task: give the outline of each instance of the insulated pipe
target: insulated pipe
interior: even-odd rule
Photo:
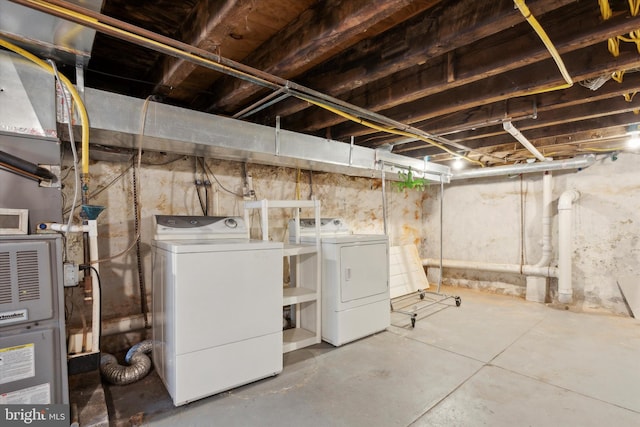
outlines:
[[[24,172],[29,175],[37,177],[40,180],[44,180],[55,181],[57,177],[48,170],[37,165],[0,150],[0,165],[5,164],[11,167],[11,170],[17,169],[16,174],[20,171]]]
[[[125,362],[130,365],[126,366],[118,364],[116,357],[107,353],[102,353],[100,363],[100,370],[103,377],[112,384],[119,385],[124,385],[133,383],[141,379],[148,374],[151,368],[151,360],[145,353],[151,352],[152,348],[152,340],[144,340],[130,348],[125,357]]]
[[[455,180],[490,177],[513,175],[557,170],[580,169],[591,166],[596,161],[596,155],[590,154],[586,156],[565,160],[550,161],[521,164],[469,170],[454,173],[450,179]]]
[[[512,125],[511,121],[504,121],[503,126],[504,130],[513,136],[517,140],[531,153],[540,161],[549,161],[550,159],[546,158],[516,127]]]
[[[580,198],[580,192],[573,190],[566,190],[560,197],[558,205],[558,215],[559,219],[558,232],[559,249],[558,252],[558,268],[559,272],[558,281],[558,301],[561,303],[571,303],[573,298],[572,279],[572,204]]]

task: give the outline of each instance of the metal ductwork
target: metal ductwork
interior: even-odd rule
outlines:
[[[100,370],[103,377],[109,382],[113,384],[120,385],[130,384],[139,380],[146,376],[150,370],[152,364],[150,359],[146,354],[152,351],[152,340],[146,340],[137,344],[130,348],[125,357],[125,362],[130,365],[126,366],[118,364],[117,359],[113,355],[106,353],[102,353],[100,364]]]
[[[13,3],[7,0],[0,0],[0,34],[20,46],[41,57],[51,58],[73,66],[87,67],[95,36],[95,30],[66,20]],[[68,0],[69,2],[94,11],[101,11],[103,0]]]
[[[143,121],[142,119],[144,100],[93,89],[85,88],[85,104],[90,115],[92,144],[131,149],[137,149],[140,141],[144,150],[160,151],[276,166],[280,166],[366,177],[380,177],[383,166],[388,179],[397,179],[397,172],[406,172],[410,167],[414,176],[449,183],[450,171],[449,167],[397,154],[285,130],[278,127],[274,128],[150,101]],[[140,139],[141,125],[144,121],[144,136]]]

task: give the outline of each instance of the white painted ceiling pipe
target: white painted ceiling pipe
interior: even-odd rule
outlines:
[[[559,223],[558,228],[558,240],[559,244],[558,257],[558,268],[559,272],[558,281],[558,301],[561,303],[571,303],[573,299],[572,276],[572,211],[573,203],[579,199],[580,193],[574,190],[568,190],[563,192],[559,199],[558,208]]]
[[[540,172],[557,170],[580,169],[591,166],[596,160],[596,155],[590,154],[583,157],[577,157],[572,159],[552,161],[539,162],[502,166],[498,166],[487,168],[472,169],[453,173],[450,180],[456,180],[476,178],[493,177],[505,176]]]
[[[503,128],[517,140],[531,153],[540,161],[545,161],[552,160],[545,157],[514,125],[509,121],[505,121],[503,124]]]

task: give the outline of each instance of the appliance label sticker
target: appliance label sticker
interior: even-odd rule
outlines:
[[[21,310],[16,310],[5,312],[0,313],[0,326],[11,323],[17,322],[28,321],[28,314],[27,309],[19,309]]]
[[[51,388],[49,383],[38,385],[11,392],[0,394],[0,404],[5,405],[45,404],[51,404],[50,388]]]
[[[0,348],[0,384],[4,384],[15,381],[35,376],[35,357],[34,344],[30,343],[18,346],[4,348]]]

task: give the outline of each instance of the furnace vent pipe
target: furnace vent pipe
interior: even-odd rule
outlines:
[[[152,349],[152,340],[146,340],[137,344],[130,348],[125,357],[125,362],[130,365],[126,366],[118,364],[116,357],[107,353],[102,353],[100,364],[100,370],[103,377],[109,382],[116,385],[125,385],[133,383],[141,379],[148,374],[151,368],[151,359],[144,353],[150,353]]]
[[[558,281],[558,301],[561,303],[571,303],[573,299],[572,278],[572,212],[573,202],[577,201],[580,197],[580,192],[573,190],[567,190],[560,196],[558,204],[558,242],[559,246],[558,251],[558,268],[559,272]]]
[[[596,161],[596,156],[592,154],[586,156],[563,160],[539,162],[495,167],[487,168],[473,169],[454,173],[451,177],[451,180],[456,180],[476,178],[493,177],[524,174],[557,170],[582,169],[590,166]]]

